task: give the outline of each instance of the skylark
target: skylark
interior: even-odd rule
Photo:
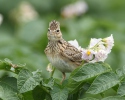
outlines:
[[[63,39],[62,34],[60,28],[60,23],[54,20],[55,21],[52,21],[50,22],[47,35],[48,39],[48,44],[46,48],[45,49],[45,53],[48,59],[52,65],[53,66],[62,72],[63,76],[61,83],[62,81],[63,83],[63,79],[64,80],[66,76],[65,73],[67,72],[71,72],[76,68],[82,64],[82,53],[74,46],[69,43]]]

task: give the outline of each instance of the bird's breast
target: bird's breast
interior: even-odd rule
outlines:
[[[71,67],[70,63],[63,59],[57,56],[48,56],[47,55],[48,59],[53,66],[62,72],[70,72],[74,70],[76,68],[72,66]]]

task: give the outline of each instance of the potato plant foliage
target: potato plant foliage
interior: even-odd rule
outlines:
[[[100,62],[96,63],[88,63],[81,66],[73,71],[70,75],[63,83],[64,84],[60,84],[60,80],[53,77],[46,79],[42,77],[42,71],[38,70],[31,72],[30,69],[26,69],[26,66],[13,64],[10,60],[5,59],[4,61],[0,61],[0,70],[10,71],[8,72],[15,73],[11,76],[5,74],[0,78],[0,100],[125,100],[125,73],[125,66],[119,68],[115,71],[113,71],[111,67],[108,64]],[[112,91],[114,93],[110,95],[106,95],[106,93]]]

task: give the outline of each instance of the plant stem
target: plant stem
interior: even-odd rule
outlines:
[[[54,71],[55,73],[55,68],[53,66],[53,71],[51,73],[50,77],[53,77]]]

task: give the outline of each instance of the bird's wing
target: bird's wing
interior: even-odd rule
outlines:
[[[67,46],[63,52],[61,52],[61,55],[65,58],[70,59],[68,60],[78,63],[76,62],[81,63],[82,61],[82,54],[78,49],[71,45],[72,44],[67,43]]]

